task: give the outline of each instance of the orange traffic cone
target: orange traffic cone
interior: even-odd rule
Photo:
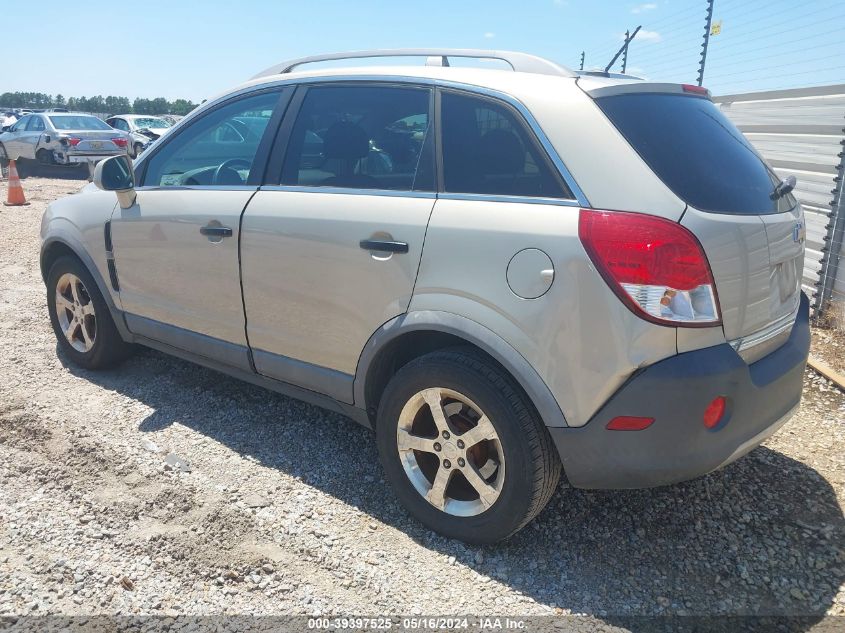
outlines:
[[[7,201],[3,204],[6,206],[22,206],[30,204],[26,201],[14,160],[9,160],[8,192]]]

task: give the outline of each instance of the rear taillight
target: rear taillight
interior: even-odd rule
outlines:
[[[709,264],[701,246],[693,234],[677,223],[658,217],[632,213],[581,209],[579,221],[579,237],[586,251],[602,276],[612,289],[635,314],[648,320],[665,325],[695,327],[713,326],[720,323],[719,309],[715,286]]]
[[[115,138],[111,139],[113,143],[119,147],[127,147],[128,143],[127,139],[123,138]]]
[[[82,139],[73,137],[71,137],[67,139],[71,146],[75,147],[80,143]]]

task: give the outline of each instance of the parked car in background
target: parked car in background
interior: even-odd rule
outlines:
[[[0,134],[0,159],[9,158],[26,161],[36,161],[43,165],[86,165],[114,155],[127,154],[131,143],[130,135],[112,128],[95,116],[79,113],[34,113],[22,117],[6,132]]]
[[[513,534],[540,512],[551,497],[562,471],[572,487],[631,488],[666,485],[711,472],[745,455],[784,425],[798,408],[810,341],[809,300],[801,291],[806,232],[792,177],[781,180],[700,87],[585,74],[521,52],[414,49],[329,55],[281,63],[197,109],[135,162],[119,156],[98,164],[92,187],[48,206],[41,227],[41,266],[51,321],[62,357],[90,370],[114,365],[142,344],[349,415],[374,431],[386,478],[409,511],[432,530],[474,543],[490,543]],[[403,55],[428,57],[429,65],[296,70],[306,63],[349,58]],[[513,70],[452,67],[449,56],[505,60]],[[320,459],[368,459],[355,449]]]
[[[160,116],[171,124],[172,127],[174,125],[184,117],[184,115],[164,114]]]
[[[138,157],[143,150],[151,141],[156,140],[165,133],[172,125],[162,117],[147,115],[124,114],[110,117],[106,119],[106,123],[116,129],[129,133],[132,137],[131,156]]]

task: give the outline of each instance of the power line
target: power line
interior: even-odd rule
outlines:
[[[755,61],[761,59],[769,59],[781,57],[788,55],[792,57],[797,57],[797,53],[792,45],[801,40],[792,40],[790,43],[790,50],[785,50],[778,53],[769,53],[767,47],[760,47],[752,50],[753,56],[741,56],[737,57],[731,56],[728,61],[732,63],[740,62]],[[837,41],[826,42],[813,46],[801,48],[799,52],[803,53],[823,48],[827,48],[837,43]],[[809,36],[803,40],[813,39],[817,39],[817,36]],[[761,51],[766,54],[760,56]],[[840,29],[834,31],[838,34]]]
[[[821,68],[817,68],[813,69],[813,73],[819,73],[832,70],[836,70],[845,69],[845,65],[836,66]],[[781,77],[785,75],[781,72],[771,75],[758,76],[753,79],[758,80]],[[740,81],[728,82],[728,85],[736,84],[741,83],[747,83],[747,80],[738,80]]]
[[[796,18],[792,18],[773,24],[768,24],[764,25],[764,29],[769,29],[779,27],[787,24],[792,26],[785,32],[793,32],[798,29],[815,26],[815,21],[805,24],[796,24]],[[821,10],[802,14],[799,19],[802,19],[821,12]],[[750,33],[755,33],[761,30],[761,24],[754,24],[754,30]],[[833,19],[838,19],[845,18],[845,15],[829,16]],[[744,44],[750,41],[755,41],[761,38],[754,38],[750,40],[743,40]],[[737,37],[745,33],[741,32],[738,34],[732,33],[732,36]],[[830,10],[830,7],[825,7],[824,11]],[[765,34],[763,37],[771,36],[771,34]],[[784,12],[778,12],[776,15]]]
[[[746,74],[763,70],[767,70],[773,67],[770,63],[764,66],[752,68],[747,68],[741,71],[718,75],[716,76],[722,78]],[[818,57],[811,59],[801,60],[776,64],[781,68],[830,59],[829,54],[824,56]]]

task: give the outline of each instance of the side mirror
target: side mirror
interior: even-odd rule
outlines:
[[[134,205],[136,198],[134,172],[130,161],[127,155],[120,155],[111,157],[99,162],[94,170],[93,181],[98,188],[107,191],[116,191],[121,208],[127,209]]]

